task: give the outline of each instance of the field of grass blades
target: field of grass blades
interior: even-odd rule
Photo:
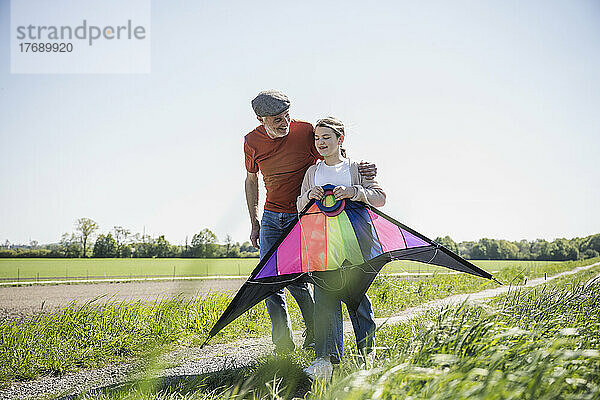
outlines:
[[[255,366],[239,370],[224,371],[173,383],[158,381],[132,383],[110,393],[87,393],[82,399],[115,399],[128,398],[151,399],[287,399],[297,397],[312,399],[589,399],[600,398],[600,279],[591,280],[600,274],[600,266],[554,280],[543,286],[531,289],[517,289],[479,305],[464,305],[432,310],[406,323],[381,328],[377,334],[378,351],[373,368],[365,369],[350,357],[337,369],[331,382],[310,382],[300,370],[311,361],[312,353],[299,351],[285,358],[267,357]],[[346,354],[353,352],[353,343],[348,343]]]
[[[100,304],[93,301],[82,305],[72,305],[62,310],[27,321],[9,322],[0,325],[0,381],[6,383],[11,381],[28,380],[41,376],[55,375],[83,368],[102,366],[108,363],[126,361],[142,357],[149,352],[158,348],[165,351],[179,345],[193,346],[201,343],[231,299],[230,294],[224,293],[191,298],[178,297],[158,299],[153,303],[135,302],[111,302]],[[435,275],[416,280],[404,280],[387,277],[378,278],[369,292],[378,316],[387,316],[411,306],[453,294],[477,291],[497,285],[492,282],[463,274],[455,275]],[[235,321],[214,338],[211,343],[226,342],[245,337],[267,336],[270,332],[270,321],[262,302]],[[576,262],[549,264],[546,269],[536,267],[526,270],[519,268],[506,268],[497,275],[502,282],[522,283],[527,278],[548,275],[598,261],[593,259],[586,262]],[[300,313],[294,300],[288,302],[294,329],[302,327]]]
[[[590,277],[600,275],[600,267],[580,273],[576,276],[533,289],[519,289],[497,298],[483,306],[467,306],[446,308],[412,323],[383,328],[378,334],[378,343],[387,350],[378,361],[380,367],[365,371],[342,371],[334,382],[319,398],[352,398],[356,399],[371,398],[455,399],[460,398],[493,399],[600,399],[600,280],[587,281]]]

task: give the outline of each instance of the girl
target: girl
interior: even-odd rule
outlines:
[[[322,186],[329,184],[334,185],[333,194],[336,200],[347,199],[368,204],[378,208],[385,204],[386,195],[375,181],[361,176],[358,171],[358,163],[350,161],[346,156],[345,150],[341,147],[345,137],[344,126],[341,121],[333,117],[326,117],[316,122],[314,135],[315,146],[324,159],[309,167],[304,177],[300,195],[297,200],[297,211],[302,211],[311,199],[322,200],[324,193]],[[343,330],[341,302],[316,284],[314,288],[315,312],[315,360],[305,371],[311,378],[320,377],[331,377],[333,369],[332,363],[338,363],[342,360],[343,344]],[[375,328],[374,316],[370,299],[364,295],[357,310],[348,310],[354,330],[359,351],[364,357],[372,351]]]

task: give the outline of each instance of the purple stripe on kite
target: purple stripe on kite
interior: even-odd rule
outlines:
[[[403,229],[400,229],[402,232],[406,241],[406,244],[408,248],[427,246],[431,245],[431,243],[429,243],[417,237],[411,233]]]
[[[298,273],[302,273],[301,250],[301,224],[297,222],[295,226],[281,244],[277,250],[278,255],[277,258],[277,268],[280,275]]]
[[[387,252],[406,248],[404,240],[400,231],[399,227],[386,219],[374,213],[370,210],[367,210],[375,227],[376,232],[382,247],[383,252]]]
[[[352,204],[352,207],[345,208],[345,211],[351,223],[358,241],[364,260],[367,261],[383,253],[374,227],[374,226],[368,213],[366,207],[355,204]]]
[[[261,270],[255,277],[255,279],[263,278],[268,277],[272,277],[277,276],[277,267],[276,269],[277,261],[277,251],[275,251],[270,258],[265,264]]]

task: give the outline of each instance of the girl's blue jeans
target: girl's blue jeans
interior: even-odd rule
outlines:
[[[315,311],[315,358],[322,358],[331,357],[332,362],[337,363],[341,362],[343,355],[343,323],[341,302],[329,292],[316,285],[314,287]],[[359,352],[369,353],[373,350],[374,338],[376,326],[371,302],[367,295],[364,295],[357,310],[348,310],[353,327]]]

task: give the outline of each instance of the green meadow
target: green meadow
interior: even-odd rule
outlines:
[[[85,259],[81,258],[67,259],[25,259],[14,258],[0,260],[0,280],[14,280],[18,279],[27,280],[106,278],[119,278],[168,277],[191,277],[214,276],[248,275],[257,264],[259,259],[251,258],[227,259],[194,259],[172,258],[131,258],[123,259],[95,258]]]
[[[258,258],[212,259],[155,258],[146,259],[142,258],[112,259],[97,258],[85,259],[80,258],[72,259],[52,259],[42,258],[36,259],[14,258],[0,259],[0,281],[13,281],[52,280],[56,279],[70,280],[116,278],[122,279],[135,278],[170,277],[243,276],[247,276],[257,266]],[[519,268],[526,269],[542,266],[557,262],[542,261],[474,260],[474,264],[489,272],[499,271],[506,268]],[[395,261],[384,267],[383,273],[420,273],[451,272],[448,269],[409,261]]]
[[[93,368],[112,363],[145,358],[157,351],[161,353],[182,346],[197,346],[203,343],[212,327],[231,300],[231,293],[213,293],[189,298],[178,296],[159,299],[151,303],[140,301],[123,301],[100,303],[93,301],[83,304],[72,304],[62,309],[29,320],[0,323],[0,387],[10,382],[30,380],[42,376],[54,376],[84,368]],[[369,289],[368,293],[372,300],[376,317],[390,316],[412,306],[458,293],[469,293],[499,286],[495,282],[465,274],[445,276],[437,274],[411,280],[380,275]],[[263,302],[241,316],[211,339],[211,344],[229,342],[242,338],[266,336],[270,331],[270,321]],[[497,275],[502,282],[521,284],[527,279],[561,272],[600,261],[596,259],[557,263],[529,268],[505,267]],[[288,301],[289,309],[294,329],[302,329],[301,315],[296,302]],[[299,370],[310,361],[311,352],[301,351],[293,369]],[[412,338],[416,331],[401,331],[408,336],[392,340],[401,343]],[[566,328],[577,328],[579,320],[572,323],[557,321],[556,325]],[[388,341],[387,327],[376,339],[382,344]],[[600,265],[584,273],[587,278],[600,273]],[[238,385],[249,384],[245,380],[249,376],[238,376]],[[557,314],[553,312],[549,318],[555,318]],[[356,350],[348,348],[348,355]],[[252,370],[241,371],[252,374]]]

